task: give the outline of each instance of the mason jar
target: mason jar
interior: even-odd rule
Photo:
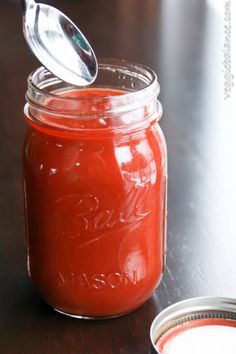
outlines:
[[[67,315],[82,318],[105,318],[125,314],[141,306],[150,296],[161,280],[165,262],[166,242],[166,200],[167,160],[165,139],[158,123],[162,113],[161,105],[157,100],[159,85],[155,73],[147,67],[122,60],[106,59],[100,61],[98,77],[95,83],[87,88],[73,86],[60,80],[42,66],[29,76],[24,113],[28,126],[24,146],[24,195],[25,203],[28,273],[42,298],[57,311]]]

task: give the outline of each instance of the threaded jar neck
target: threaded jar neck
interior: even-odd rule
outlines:
[[[77,87],[64,82],[55,76],[43,67],[39,68],[30,75],[28,79],[28,89],[26,95],[27,104],[25,111],[27,117],[40,125],[49,125],[65,128],[66,123],[66,119],[78,122],[72,125],[78,129],[91,129],[94,125],[92,122],[99,119],[103,121],[100,126],[96,124],[96,128],[102,129],[127,127],[134,124],[139,124],[145,120],[160,119],[162,112],[161,104],[157,100],[160,89],[156,74],[152,70],[145,66],[128,62],[124,60],[110,59],[100,59],[98,75],[96,82],[87,88],[83,87]],[[97,95],[92,93],[99,90],[102,94]],[[110,91],[116,92],[116,94],[109,94]],[[80,124],[80,122],[86,122],[86,124]]]

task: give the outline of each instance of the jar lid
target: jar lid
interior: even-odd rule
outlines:
[[[201,298],[195,298],[182,301],[170,306],[161,312],[154,320],[151,326],[150,334],[153,353],[164,354],[182,354],[189,353],[194,354],[194,352],[203,354],[208,353],[222,353],[222,345],[224,348],[223,352],[226,354],[236,354],[236,299],[217,297],[203,297]],[[228,352],[226,347],[231,349]]]

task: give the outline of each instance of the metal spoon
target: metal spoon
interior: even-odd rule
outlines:
[[[82,86],[91,84],[96,78],[98,70],[98,66],[96,57],[90,45],[87,40],[81,32],[70,19],[57,9],[51,6],[35,2],[34,0],[21,0],[23,8],[23,29],[25,38],[30,48],[35,55],[44,66],[55,75],[64,81],[76,85]]]

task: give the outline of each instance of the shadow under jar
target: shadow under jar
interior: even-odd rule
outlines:
[[[88,88],[79,88],[68,84],[55,77],[43,67],[36,70],[28,79],[27,102],[25,109],[26,120],[29,125],[24,144],[24,185],[28,263],[28,273],[43,299],[57,311],[80,318],[103,318],[122,315],[139,307],[149,298],[161,279],[165,263],[166,211],[166,187],[167,173],[165,140],[158,122],[161,116],[161,106],[157,99],[159,87],[155,73],[146,67],[121,60],[108,59],[100,61],[98,78],[95,83]]]

